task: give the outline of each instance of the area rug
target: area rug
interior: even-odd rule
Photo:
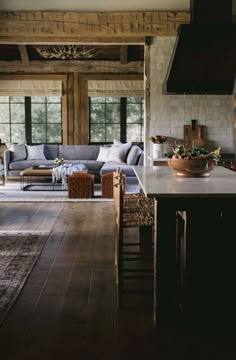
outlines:
[[[25,191],[21,190],[20,183],[18,182],[7,182],[5,186],[0,186],[0,203],[9,202],[86,202],[113,201],[113,199],[105,199],[101,198],[101,184],[95,184],[94,194],[94,198],[90,199],[77,199],[79,198],[69,199],[68,196],[68,191],[60,189],[61,190],[52,189],[50,183],[48,189],[45,183],[41,189],[40,184],[36,185],[36,188],[33,189],[33,191]],[[139,192],[139,186],[137,185],[127,185],[127,192]]]
[[[42,185],[38,184],[28,188],[28,191],[21,190],[21,186],[19,182],[7,182],[5,186],[0,186],[0,203],[7,202],[65,202],[98,201],[104,201],[109,199],[101,199],[101,186],[96,185],[94,193],[95,197],[91,199],[68,199],[68,190],[63,190],[62,188],[58,189],[50,184],[44,184]]]
[[[0,234],[0,325],[1,325],[5,317],[17,298],[25,283],[29,275],[37,261],[45,243],[49,235],[50,231],[26,231],[22,232],[18,231],[2,231]]]

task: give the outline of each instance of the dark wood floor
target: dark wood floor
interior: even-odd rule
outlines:
[[[0,230],[9,229],[33,230],[38,229],[51,230],[51,234],[35,267],[31,273],[19,297],[0,328],[0,360],[77,359],[85,360],[92,359],[162,359],[236,359],[236,343],[234,337],[222,335],[222,328],[218,335],[188,331],[175,327],[154,327],[152,319],[152,296],[146,295],[144,297],[126,296],[122,310],[116,311],[116,293],[114,277],[114,213],[113,204],[108,202],[79,203],[0,203]],[[130,232],[128,236],[133,237],[135,232]]]

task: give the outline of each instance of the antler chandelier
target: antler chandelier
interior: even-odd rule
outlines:
[[[63,60],[74,60],[82,58],[90,58],[94,56],[95,54],[95,50],[94,48],[82,45],[47,45],[49,46],[35,47],[35,48],[38,53],[44,58],[48,59],[53,58]]]

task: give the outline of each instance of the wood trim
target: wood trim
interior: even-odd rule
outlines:
[[[68,97],[67,92],[67,77],[63,79],[62,84],[62,141],[64,145],[68,144],[68,135],[67,137],[68,131],[68,116],[67,101]]]
[[[88,144],[89,140],[89,133],[88,112],[88,81],[80,78],[78,73],[75,73],[74,76],[74,144]]]
[[[120,60],[121,64],[127,64],[128,62],[128,45],[123,45],[122,47],[121,45],[120,52]]]
[[[70,73],[69,75],[68,73],[67,92],[67,113],[68,119],[67,138],[67,142],[69,145],[73,145],[74,143],[74,135],[73,137],[74,131],[74,77],[72,73]]]
[[[143,61],[137,61],[129,62],[125,64],[121,64],[120,61],[91,61],[74,61],[67,60],[66,62],[62,61],[32,61],[28,64],[24,64],[20,61],[14,61],[10,62],[6,61],[0,61],[0,69],[1,73],[16,73],[20,71],[22,73],[34,73],[38,74],[47,73],[66,73],[70,72],[89,73],[139,73],[143,73]]]
[[[89,109],[88,88],[88,81],[86,80],[79,79],[80,85],[80,96],[81,100],[80,107],[80,124],[81,140],[81,144],[88,144],[89,142],[89,119],[88,115]]]
[[[67,75],[63,74],[41,74],[43,75],[35,74],[1,74],[0,72],[0,80],[62,80],[62,82],[67,80]]]
[[[93,80],[143,80],[143,74],[141,73],[135,74],[119,73],[121,74],[105,73],[84,73],[80,73],[80,79]]]
[[[80,120],[81,122],[80,115],[81,100],[80,95],[81,97],[79,86],[79,80],[78,73],[74,73],[74,132],[73,136],[74,144],[80,144],[81,127]]]
[[[0,12],[0,38],[17,43],[26,43],[26,39],[38,44],[37,37],[48,42],[56,37],[65,43],[68,39],[77,41],[78,33],[81,37],[100,37],[111,38],[150,36],[167,36],[176,35],[179,25],[190,22],[190,12],[165,11],[141,12],[99,12],[95,13],[77,12],[54,12],[39,11],[35,12]]]
[[[88,44],[93,45],[102,45],[100,44],[109,45],[121,45],[125,44],[132,45],[139,45],[145,43],[145,36],[120,37],[119,36],[115,37],[96,37],[95,35],[90,37],[79,37],[81,36],[73,37],[67,37],[66,42],[72,44],[77,44],[84,45]],[[53,44],[62,45],[66,43],[64,38],[54,36],[50,37],[50,42],[48,37],[39,36],[35,37],[27,35],[23,37],[19,36],[15,37],[0,36],[0,44],[19,44],[36,45],[34,44],[41,45]]]

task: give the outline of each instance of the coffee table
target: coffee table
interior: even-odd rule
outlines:
[[[67,168],[70,170],[68,174],[64,173],[62,177],[62,171],[58,172],[60,173],[60,177],[55,176],[55,170],[58,168],[48,167],[43,167],[39,166],[35,167],[31,167],[24,170],[20,172],[21,182],[21,188],[22,190],[26,190],[31,186],[36,184],[32,182],[32,178],[37,177],[46,177],[51,179],[51,182],[52,190],[67,190],[67,177],[71,174],[75,172],[80,172],[80,171],[87,174],[88,170],[83,164],[72,169],[71,164],[66,164],[65,168]],[[40,185],[41,187],[46,186],[48,186],[48,183],[41,183]],[[45,190],[42,187],[41,189],[37,189],[37,191],[41,191]],[[58,187],[58,180],[60,183],[60,187]],[[63,165],[59,166],[63,168]]]
[[[20,172],[21,182],[21,188],[22,190],[26,190],[27,188],[28,187],[32,185],[32,183],[31,181],[33,177],[43,177],[52,178],[52,168],[41,167],[33,168],[35,167],[30,167]]]

